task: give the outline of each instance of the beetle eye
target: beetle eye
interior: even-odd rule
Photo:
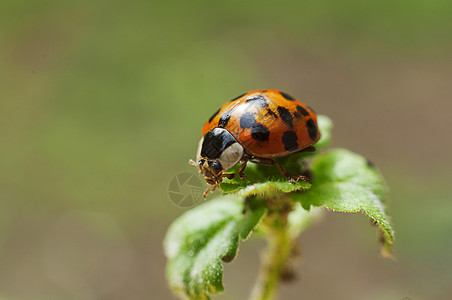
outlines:
[[[201,169],[202,165],[206,162],[205,161],[204,159],[200,159],[198,162],[198,165]]]
[[[216,174],[220,173],[223,169],[221,164],[217,161],[209,161],[209,166]]]

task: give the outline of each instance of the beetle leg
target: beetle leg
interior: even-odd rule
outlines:
[[[206,198],[209,192],[214,192],[218,187],[219,189],[219,186],[221,182],[217,182],[215,185],[209,186],[205,191],[203,195],[205,199]],[[234,175],[236,174],[231,174]]]
[[[229,179],[233,179],[235,176],[235,174],[233,173],[224,173],[220,176],[222,177],[225,177]]]
[[[274,160],[270,158],[258,158],[256,157],[251,160],[254,162],[271,165],[275,165],[281,173],[284,176],[290,178],[289,182],[293,183],[296,181],[301,180],[306,182],[310,182],[310,178],[304,175],[289,175],[285,169],[277,162]]]
[[[205,191],[203,194],[203,197],[206,198],[209,192],[212,188],[212,186],[209,186]]]
[[[278,163],[275,160],[274,162],[276,166],[282,174],[284,176],[290,178],[289,181],[291,183],[295,183],[295,181],[301,180],[305,182],[309,182],[310,180],[308,177],[300,174],[301,175],[289,175],[285,169]]]
[[[245,178],[246,176],[246,174],[244,174],[244,171],[246,167],[248,160],[248,159],[246,156],[244,159],[243,157],[243,162],[240,166],[238,172],[239,175],[241,179]]]
[[[212,192],[213,192],[218,188],[219,188],[221,182],[217,182],[217,184],[213,186]]]

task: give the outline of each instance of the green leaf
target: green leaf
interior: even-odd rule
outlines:
[[[394,233],[389,218],[385,212],[384,200],[386,192],[386,187],[382,178],[377,170],[364,158],[345,149],[334,149],[327,152],[320,154],[314,158],[311,164],[311,169],[313,173],[313,178],[312,187],[309,191],[302,193],[293,193],[293,200],[300,202],[305,209],[309,209],[312,206],[324,206],[336,211],[347,212],[364,212],[377,223],[383,234],[384,240],[383,255],[389,255],[391,250],[394,238]]]
[[[168,259],[167,270],[167,277],[171,287],[175,292],[184,294],[191,299],[209,299],[209,295],[224,291],[222,280],[223,274],[223,266],[221,261],[226,262],[232,261],[237,253],[240,237],[243,241],[248,238],[267,210],[263,207],[249,210],[243,215],[243,198],[228,196],[207,202],[185,213],[174,222],[170,227],[164,241],[164,251]]]
[[[243,197],[248,197],[254,195],[262,197],[274,197],[278,194],[283,193],[289,193],[295,191],[301,191],[308,190],[311,186],[311,184],[300,180],[292,183],[285,177],[273,175],[260,182],[257,176],[248,176],[240,181],[236,181],[228,180],[220,185],[222,190],[225,192],[234,192],[235,195]],[[257,169],[260,167],[253,163],[252,169]],[[249,178],[255,179],[251,181]],[[276,172],[280,172],[277,169]]]
[[[331,133],[333,125],[333,124],[330,118],[324,115],[318,115],[317,120],[318,126],[321,136],[319,140],[315,145],[316,149],[321,149],[327,147],[331,142]]]

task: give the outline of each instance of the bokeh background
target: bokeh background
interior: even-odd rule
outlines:
[[[375,230],[364,215],[329,213],[301,237],[304,259],[297,267],[299,280],[281,287],[280,299],[450,299],[452,292],[452,196],[450,183],[452,111],[452,2],[447,0],[352,1],[229,1],[225,2],[193,1],[110,1],[2,0],[0,9],[0,299],[175,299],[165,281],[162,240],[170,222],[186,211],[170,202],[167,192],[169,180],[181,172],[195,172],[186,162],[194,156],[203,123],[223,103],[248,90],[263,88],[281,89],[306,102],[334,121],[333,146],[347,148],[372,160],[385,175],[391,191],[390,213],[396,230],[395,261],[382,259],[378,255]],[[253,239],[242,244],[238,259],[225,267],[226,293],[217,299],[246,299],[257,272],[259,251],[264,245],[264,241]]]

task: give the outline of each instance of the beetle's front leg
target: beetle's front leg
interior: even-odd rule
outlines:
[[[222,175],[221,173],[221,178],[225,177],[229,179],[233,179],[235,176],[235,174],[233,173],[223,173]]]
[[[244,174],[244,171],[246,167],[248,160],[248,158],[244,158],[243,162],[242,163],[239,168],[238,173],[241,179],[245,178],[246,176],[246,174]]]

